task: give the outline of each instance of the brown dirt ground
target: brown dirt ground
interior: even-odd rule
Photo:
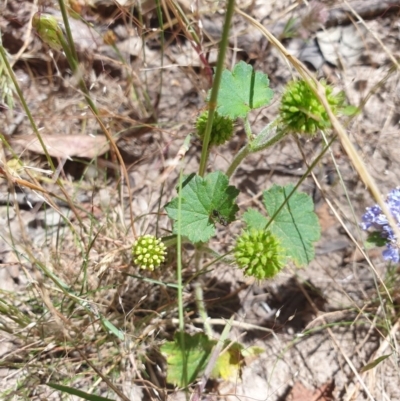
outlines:
[[[32,325],[19,325],[3,316],[0,326],[0,393],[4,399],[61,399],[60,395],[43,385],[48,381],[73,384],[86,391],[92,387],[103,396],[112,396],[104,382],[92,380],[81,351],[120,387],[129,399],[183,399],[182,392],[165,391],[165,362],[148,352],[177,331],[175,292],[123,273],[140,274],[131,264],[129,248],[134,239],[129,204],[131,194],[136,233],[168,234],[171,227],[161,207],[175,194],[178,172],[173,169],[161,187],[156,181],[178,152],[199,111],[204,107],[210,80],[184,30],[176,21],[166,28],[163,64],[154,2],[142,2],[143,20],[139,25],[137,10],[129,20],[130,2],[100,0],[89,6],[82,1],[81,15],[94,25],[92,30],[76,19],[72,21],[83,74],[108,129],[115,137],[128,172],[129,184],[122,178],[115,157],[100,157],[87,168],[87,160],[55,159],[68,196],[80,207],[81,227],[68,205],[52,197],[59,212],[46,205],[47,197],[20,186],[10,187],[4,179],[0,187],[1,250],[0,287],[3,295]],[[378,251],[369,251],[375,273],[350,239],[349,232],[362,244],[357,224],[366,206],[374,203],[337,140],[310,177],[305,180],[300,189],[313,197],[322,228],[322,237],[316,247],[316,259],[306,268],[299,270],[289,266],[274,280],[258,283],[244,277],[241,271],[222,264],[200,278],[209,316],[214,319],[237,317],[230,336],[249,346],[258,345],[266,351],[249,362],[234,382],[211,382],[204,399],[277,400],[335,399],[340,400],[400,400],[400,376],[398,346],[398,272],[383,262]],[[281,40],[292,53],[309,64],[318,63],[316,74],[345,92],[349,104],[358,105],[370,94],[361,114],[352,119],[347,130],[383,195],[398,185],[400,174],[400,147],[399,120],[400,88],[396,71],[389,74],[393,59],[398,59],[400,35],[399,2],[395,1],[383,11],[365,14],[365,28],[349,10],[339,26],[333,15],[340,5],[337,1],[320,1],[330,14],[324,28],[337,32],[351,27],[349,46],[357,47],[333,65],[315,44],[315,37],[324,30],[305,27],[307,37]],[[36,1],[9,0],[0,4],[0,31],[23,94],[41,134],[59,136],[64,148],[64,137],[74,134],[87,135],[102,135],[101,130],[76,87],[77,78],[72,76],[63,55],[48,50],[28,24],[38,6]],[[277,146],[246,159],[231,180],[241,191],[239,198],[240,214],[248,207],[260,208],[262,191],[274,184],[296,183],[323,146],[321,137],[310,140],[288,138]],[[272,105],[251,115],[255,133],[275,117],[283,87],[294,73],[277,51],[239,15],[234,16],[227,67],[242,59],[253,64],[255,69],[267,73],[275,94]],[[64,300],[37,265],[43,265],[76,290],[85,272],[93,305],[127,333],[126,342],[112,340],[85,316],[85,310]],[[44,156],[26,150],[33,131],[17,99],[14,109],[0,108],[0,130],[27,166],[48,169]],[[242,1],[237,4],[279,37],[288,18],[306,16],[306,7],[295,1],[253,1]],[[222,5],[218,2],[200,2],[203,46],[210,50],[209,60],[212,67],[223,20]],[[231,142],[210,153],[210,170],[224,170],[246,139],[240,126]],[[86,342],[79,352],[63,340],[63,321],[57,314],[61,313],[85,331]],[[220,253],[229,249],[241,226],[239,221],[220,229],[210,245]],[[36,179],[47,190],[62,196],[60,188],[38,170],[18,171],[20,177],[32,182]],[[198,171],[201,143],[194,138],[185,158],[185,173]],[[170,283],[175,280],[173,255],[163,270],[147,277]],[[189,311],[187,329],[196,330],[192,286],[184,292]],[[112,29],[125,64],[101,36]],[[362,366],[387,353],[392,355],[369,372],[360,373]],[[39,5],[41,12],[59,14],[56,2],[48,0]],[[394,304],[384,300],[381,278],[391,288]],[[58,213],[64,214],[78,231],[74,235]],[[184,0],[178,3],[189,16],[192,4]],[[2,163],[12,158],[11,150],[3,148]],[[328,384],[330,389],[319,399],[315,391]],[[77,245],[79,238],[85,238],[87,252]],[[318,53],[316,57],[303,54],[310,48]],[[186,277],[195,272],[187,261]],[[166,8],[173,19],[171,2],[164,3]],[[328,201],[340,216],[341,222],[332,213]],[[214,320],[216,337],[222,329]],[[357,33],[362,44],[352,42]],[[188,262],[193,249],[186,248]]]

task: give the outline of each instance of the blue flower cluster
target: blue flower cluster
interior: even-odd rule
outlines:
[[[399,248],[397,244],[397,238],[394,233],[381,209],[377,204],[371,207],[368,207],[366,212],[362,217],[362,222],[360,225],[363,230],[367,230],[372,227],[382,238],[386,240],[386,248],[382,253],[385,260],[389,260],[397,264],[400,260]],[[385,202],[399,228],[400,228],[400,186],[390,192]]]

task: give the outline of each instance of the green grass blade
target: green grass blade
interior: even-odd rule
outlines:
[[[57,384],[53,383],[47,383],[48,386],[56,390],[69,394],[74,395],[89,401],[115,401],[111,399],[87,393],[80,390],[75,389],[71,387]]]

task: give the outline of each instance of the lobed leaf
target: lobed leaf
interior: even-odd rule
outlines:
[[[182,189],[181,218],[181,235],[185,236],[194,243],[201,242],[207,242],[215,233],[215,224],[216,220],[213,215],[218,214],[219,220],[228,223],[234,220],[238,208],[235,201],[240,191],[234,187],[229,185],[229,181],[227,176],[220,172],[214,172],[203,178],[197,175],[191,175],[185,181]],[[177,234],[178,206],[178,196],[169,202],[165,207],[169,217],[174,220],[173,232]]]
[[[184,332],[184,344],[181,343],[181,334],[177,333],[176,334],[173,342],[167,342],[162,345],[160,350],[163,356],[166,358],[168,367],[167,372],[167,382],[171,384],[183,387],[185,384],[184,375],[187,379],[187,384],[193,383],[203,372],[207,365],[214,347],[218,341],[209,339],[204,333],[198,333],[192,336]],[[231,344],[227,339],[223,345],[229,348],[219,356],[212,371],[211,376],[213,378],[235,381],[240,375],[245,358],[250,355],[255,357],[265,350],[255,347],[246,348],[239,343],[235,342]]]
[[[235,119],[239,117],[245,118],[249,111],[269,104],[273,96],[273,92],[269,87],[269,80],[266,74],[254,71],[252,66],[242,61],[234,66],[233,72],[226,70],[222,73],[221,83],[217,101],[217,111],[220,115]]]
[[[263,200],[269,216],[274,216],[277,211],[285,201],[287,201],[283,207],[274,218],[269,227],[274,234],[279,238],[287,256],[292,259],[297,266],[303,266],[308,264],[315,256],[313,242],[317,241],[320,237],[320,227],[318,218],[314,211],[314,206],[312,200],[307,194],[298,192],[297,191],[292,194],[294,186],[290,184],[284,187],[273,185],[270,190],[263,192]]]

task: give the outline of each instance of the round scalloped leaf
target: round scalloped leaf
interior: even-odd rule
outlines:
[[[233,221],[238,208],[235,202],[239,192],[234,186],[230,186],[228,177],[219,171],[209,174],[204,178],[197,175],[189,176],[185,181],[182,190],[181,217],[181,226],[180,234],[186,237],[194,243],[201,242],[207,242],[215,233],[215,214],[222,221],[227,224]],[[168,216],[174,220],[173,232],[177,235],[178,205],[178,196],[165,206]]]
[[[263,192],[263,200],[269,216],[273,217],[280,207],[281,209],[268,227],[279,239],[281,245],[285,250],[287,256],[292,259],[297,266],[306,266],[314,257],[314,244],[320,237],[320,227],[318,218],[314,211],[314,206],[311,197],[304,193],[293,191],[294,186],[290,184],[284,187],[273,185],[270,190]]]
[[[234,120],[239,117],[245,118],[249,111],[269,104],[273,96],[273,92],[269,87],[269,80],[266,74],[254,71],[252,66],[242,61],[234,66],[232,73],[228,70],[223,71],[220,88],[217,101],[217,111],[220,115],[228,117]]]

